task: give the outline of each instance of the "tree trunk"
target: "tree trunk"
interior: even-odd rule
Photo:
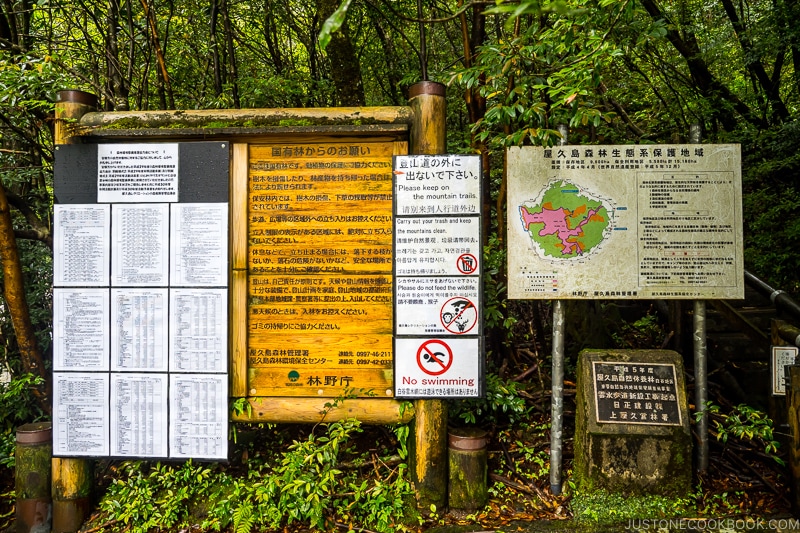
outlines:
[[[2,262],[3,278],[3,294],[15,331],[24,371],[44,379],[44,385],[33,390],[41,409],[46,413],[50,413],[51,384],[44,365],[42,354],[38,346],[31,321],[24,289],[24,282],[9,206],[4,187],[0,187],[0,258]]]
[[[360,61],[350,37],[346,19],[340,29],[331,34],[331,39],[326,49],[327,55],[331,64],[331,78],[334,84],[336,105],[341,106],[365,106],[365,97],[361,72]],[[339,0],[317,0],[317,9],[322,20],[326,20],[338,8]]]
[[[238,72],[235,51],[233,30],[228,11],[227,0],[220,0],[220,8],[223,19],[223,25],[228,58],[228,79],[231,85],[233,103],[235,108],[241,108],[238,87]]]

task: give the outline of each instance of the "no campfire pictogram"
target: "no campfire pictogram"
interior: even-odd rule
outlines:
[[[455,297],[446,301],[442,307],[440,313],[440,318],[442,326],[449,332],[455,334],[464,334],[469,332],[475,325],[478,319],[476,306],[467,298],[463,297]]]
[[[457,267],[460,273],[468,275],[468,274],[472,274],[476,271],[478,264],[477,258],[473,255],[469,253],[465,253],[460,255],[457,260]]]
[[[453,360],[453,356],[451,348],[443,341],[434,339],[424,342],[419,348],[417,352],[417,362],[419,367],[424,373],[436,376],[444,373],[451,367]]]

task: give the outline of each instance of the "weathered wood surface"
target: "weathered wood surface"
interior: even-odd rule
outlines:
[[[420,509],[427,510],[432,505],[440,509],[446,505],[447,495],[447,406],[443,400],[426,400],[415,401],[416,412],[414,440],[412,444],[411,473],[417,495],[417,504]],[[411,154],[423,154],[434,155],[446,153],[446,97],[444,85],[430,82],[421,82],[411,87],[409,103],[415,115],[411,130],[410,149]]]
[[[231,420],[239,422],[302,423],[332,422],[354,417],[365,424],[384,424],[407,423],[414,417],[414,410],[408,403],[387,399],[368,399],[354,398],[346,399],[333,406],[325,406],[334,403],[331,398],[312,398],[252,397],[248,399],[251,409],[251,413],[234,414]]]
[[[791,475],[790,490],[792,509],[796,516],[800,510],[800,365],[793,365],[788,367],[788,379],[786,391],[787,412],[787,416],[789,428],[790,439],[788,447],[789,465]]]
[[[89,516],[90,510],[93,475],[93,462],[84,459],[66,458],[54,458],[52,462],[52,488],[53,510],[52,528],[54,533],[73,533],[79,530],[85,519]]]
[[[116,129],[173,128],[177,127],[206,129],[213,128],[237,127],[243,130],[268,126],[284,128],[297,127],[352,125],[364,126],[375,125],[410,124],[414,118],[413,111],[407,107],[376,106],[372,107],[308,108],[201,110],[170,110],[95,112],[84,115],[80,122],[80,126],[88,128]]]

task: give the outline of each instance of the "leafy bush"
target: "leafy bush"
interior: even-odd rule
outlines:
[[[511,425],[523,421],[527,418],[528,411],[525,400],[520,394],[523,387],[520,383],[512,381],[503,381],[497,374],[489,373],[486,377],[486,393],[483,398],[456,400],[451,401],[449,410],[451,418],[459,418],[467,425]]]
[[[256,529],[275,529],[294,524],[327,530],[334,523],[344,524],[352,530],[356,524],[379,532],[403,530],[413,493],[404,462],[373,456],[368,472],[381,473],[373,478],[360,476],[358,466],[367,463],[367,456],[353,449],[352,439],[363,430],[356,419],[326,424],[324,434],[316,435],[313,430],[306,439],[294,440],[282,454],[264,449],[264,455],[255,452],[245,460],[246,473],[234,476],[221,465],[201,466],[190,461],[179,465],[157,464],[151,467],[143,462],[124,463],[119,471],[125,476],[113,482],[99,505],[105,520],[116,520],[134,533],[145,533],[150,529],[197,526],[204,530],[224,531],[229,529],[236,533],[248,533]],[[408,426],[400,426],[395,430],[401,459],[405,458],[405,439],[408,435]],[[344,463],[344,456],[356,458]]]
[[[35,421],[42,417],[42,413],[37,408],[32,396],[31,388],[42,383],[42,379],[30,374],[23,374],[17,377],[12,377],[8,383],[0,384],[0,464],[9,467],[14,467],[14,454],[16,438],[16,429],[19,425]]]

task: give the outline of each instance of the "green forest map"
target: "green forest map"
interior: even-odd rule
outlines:
[[[557,181],[550,184],[538,204],[532,206],[524,205],[519,207],[523,227],[530,237],[545,256],[561,259],[569,259],[583,256],[601,244],[605,236],[605,230],[609,227],[610,221],[608,210],[601,201],[582,194],[578,187],[568,182]]]

